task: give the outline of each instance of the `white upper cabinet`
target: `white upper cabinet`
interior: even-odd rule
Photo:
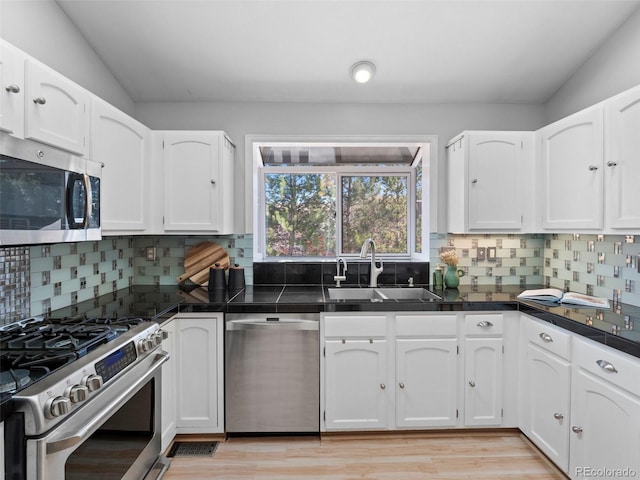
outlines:
[[[606,137],[605,168],[605,187],[606,226],[608,230],[625,229],[640,230],[640,159],[640,86],[621,94],[605,102],[606,122]]]
[[[82,155],[86,154],[86,135],[88,128],[88,113],[89,93],[60,74],[33,60],[28,59],[26,70],[27,89],[25,96],[25,110],[26,116],[25,137],[32,139]]]
[[[22,138],[24,134],[24,100],[25,84],[24,77],[26,56],[20,51],[5,43],[0,43],[0,130]]]
[[[102,234],[144,233],[149,221],[149,209],[151,200],[149,175],[150,169],[150,130],[143,125],[109,104],[95,97],[92,104],[91,126],[92,138],[91,158],[103,164],[102,179]]]
[[[531,173],[533,166],[533,132],[498,132],[466,131],[448,144],[447,151],[448,185],[448,231],[456,233],[467,232],[518,232],[531,231],[533,223],[533,204],[530,200],[534,192]]]
[[[603,142],[604,138],[603,125],[603,106],[598,104],[538,130],[539,145],[540,196],[542,211],[541,224],[543,231],[603,230]]]
[[[206,232],[220,234],[233,233],[233,171],[234,145],[223,132],[184,131],[162,132],[165,182],[164,207],[164,231],[187,233],[201,233]]]

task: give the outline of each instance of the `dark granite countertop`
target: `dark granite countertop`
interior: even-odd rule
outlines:
[[[504,286],[500,288],[493,286],[462,286],[457,289],[432,290],[443,300],[392,300],[381,302],[357,300],[330,300],[326,286],[314,285],[271,286],[250,286],[238,292],[208,292],[206,288],[198,287],[184,290],[174,286],[135,286],[57,311],[52,314],[65,316],[81,314],[112,317],[137,316],[160,321],[178,312],[267,313],[300,313],[377,311],[476,311],[517,310],[630,354],[640,358],[640,308],[624,304],[612,304],[610,309],[586,308],[570,308],[565,305],[555,306],[532,301],[521,301],[516,297],[524,288],[517,286]],[[536,285],[525,288],[541,288]]]

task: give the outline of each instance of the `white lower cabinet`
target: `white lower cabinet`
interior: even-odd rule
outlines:
[[[383,339],[346,338],[343,340],[326,340],[325,345],[325,359],[326,371],[325,396],[326,402],[325,406],[326,416],[324,420],[328,430],[359,429],[388,429],[387,408],[388,398],[386,393],[387,373],[387,342]]]
[[[176,433],[222,433],[224,429],[223,354],[223,315],[214,313],[185,313],[174,316],[175,330],[175,375],[176,409]]]
[[[640,361],[635,358],[612,350],[587,340],[575,339],[571,401],[570,467],[569,472],[571,479],[588,478],[631,478],[640,475]]]
[[[354,315],[327,315],[322,318],[321,327],[324,334],[321,363],[324,375],[321,404],[324,403],[321,424],[327,430],[341,430],[368,429],[383,430],[389,428],[389,412],[390,398],[388,392],[393,390],[388,371],[387,315],[366,314]]]
[[[517,368],[503,369],[503,323],[506,313],[472,314],[433,312],[409,312],[381,314],[361,313],[323,314],[321,324],[322,351],[321,366],[321,427],[322,431],[343,430],[384,430],[401,429],[456,428],[471,426],[503,426],[503,410],[507,397],[503,388],[506,378],[509,385],[516,383]],[[512,326],[517,331],[517,316],[514,311]],[[516,409],[512,408],[511,418],[517,418]],[[516,422],[511,420],[506,425],[511,426]]]
[[[458,354],[457,337],[457,316],[453,314],[397,314],[394,319],[395,357],[395,426],[401,428],[455,427],[457,423]]]
[[[176,433],[176,387],[175,389],[176,377],[175,369],[176,361],[175,356],[176,352],[175,345],[176,321],[172,319],[164,324],[160,327],[168,334],[162,343],[162,349],[169,354],[169,360],[162,365],[162,384],[161,395],[162,399],[161,408],[161,451],[164,453],[171,444]]]
[[[568,472],[569,452],[570,388],[571,375],[570,350],[570,334],[543,322],[537,321],[523,316],[521,320],[523,333],[521,346],[523,366],[522,385],[522,419],[520,429],[564,472]]]
[[[497,426],[502,424],[502,338],[465,338],[465,417],[465,426]]]

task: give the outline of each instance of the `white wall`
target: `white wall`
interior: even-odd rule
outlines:
[[[136,103],[135,117],[153,129],[214,130],[225,130],[237,145],[236,156],[237,164],[235,198],[237,216],[244,212],[245,190],[244,186],[246,165],[250,165],[250,159],[245,159],[244,139],[246,134],[336,135],[437,135],[439,139],[439,167],[443,164],[445,144],[456,134],[465,129],[506,130],[534,130],[544,125],[544,107],[540,105],[486,104],[423,104],[411,105],[389,104],[318,104],[296,103]],[[439,188],[438,203],[441,207],[438,217],[444,218],[444,188]],[[444,185],[445,169],[439,168],[440,185]],[[440,222],[438,231],[444,231],[445,224]]]
[[[599,47],[594,53],[547,102],[546,121],[550,123],[626,90],[640,84],[640,7],[635,12],[612,37]]]
[[[54,0],[0,0],[0,37],[87,89],[128,114],[133,116],[134,104],[129,96]]]

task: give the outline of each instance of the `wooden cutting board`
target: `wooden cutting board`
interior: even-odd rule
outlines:
[[[209,275],[209,269],[217,263],[225,270],[229,268],[229,257],[223,247],[211,241],[206,241],[198,244],[189,249],[186,254],[184,263],[185,273],[177,277],[179,284],[188,280],[196,284],[204,286],[208,285]]]

